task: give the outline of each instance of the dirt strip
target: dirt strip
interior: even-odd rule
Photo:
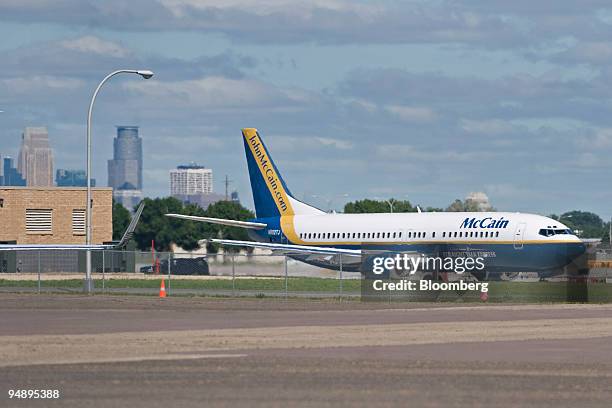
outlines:
[[[474,321],[429,323],[278,327],[204,330],[131,332],[103,334],[8,336],[0,336],[0,366],[131,361],[138,359],[170,359],[188,355],[192,358],[197,355],[231,350],[268,349],[284,349],[383,346],[401,346],[423,344],[444,344],[474,342],[514,341],[548,339],[583,339],[603,337],[612,337],[612,318],[584,318],[580,319],[551,319],[504,321]]]

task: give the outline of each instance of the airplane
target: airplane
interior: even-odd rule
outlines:
[[[434,212],[355,214],[327,213],[295,198],[287,186],[257,130],[253,128],[244,128],[242,132],[247,163],[257,218],[247,221],[241,221],[167,213],[167,217],[245,228],[253,241],[214,239],[206,240],[223,245],[268,249],[309,264],[330,269],[364,273],[362,263],[370,254],[382,252],[425,254],[429,256],[484,257],[487,272],[558,271],[585,253],[586,246],[568,227],[556,220],[535,214],[504,212]]]
[[[141,215],[144,208],[145,203],[141,202],[124,233],[120,241],[109,244],[35,244],[0,244],[0,251],[26,251],[49,250],[119,250],[125,248],[125,247],[132,237]]]

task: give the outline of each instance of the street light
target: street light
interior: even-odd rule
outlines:
[[[91,126],[92,112],[95,100],[99,91],[106,81],[116,75],[125,73],[130,74],[135,74],[139,75],[145,79],[149,79],[155,74],[149,70],[138,70],[120,69],[109,74],[99,83],[92,96],[88,111],[87,126],[87,191],[86,214],[86,245],[91,245],[91,220],[92,216],[91,211],[92,202],[91,191]],[[91,250],[88,249],[86,256],[86,291],[90,294],[92,290],[91,271]]]

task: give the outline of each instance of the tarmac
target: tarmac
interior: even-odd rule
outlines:
[[[612,396],[612,305],[520,305],[396,303],[384,304],[334,300],[174,298],[160,299],[142,296],[103,296],[14,294],[2,293],[0,299],[0,406],[137,407],[266,406],[422,406],[429,407],[480,406],[609,407]],[[59,389],[59,400],[23,400],[7,398],[10,389]]]

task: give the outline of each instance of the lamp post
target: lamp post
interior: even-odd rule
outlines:
[[[92,96],[88,111],[87,124],[87,168],[86,172],[87,182],[86,222],[86,245],[91,245],[92,232],[91,229],[91,220],[92,216],[91,211],[92,204],[91,183],[91,123],[93,106],[98,93],[105,82],[115,75],[126,73],[127,74],[135,74],[139,75],[145,79],[151,78],[154,74],[151,70],[140,70],[120,69],[109,74],[99,83]],[[87,294],[92,292],[91,267],[91,250],[88,248],[86,256],[86,273],[85,286]]]

